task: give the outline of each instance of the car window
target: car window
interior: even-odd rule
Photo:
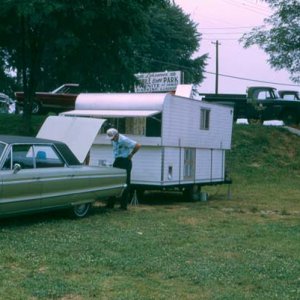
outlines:
[[[269,91],[267,91],[261,90],[263,91],[259,91],[257,97],[257,99],[262,100],[270,99],[272,98]]]
[[[32,145],[13,145],[12,152],[12,165],[13,167],[16,163],[20,165],[22,169],[27,169],[34,168],[34,158]]]
[[[5,148],[6,144],[2,143],[0,143],[0,157],[1,157]]]
[[[12,150],[8,153],[2,168],[4,170],[8,170],[13,168],[15,164],[19,164],[22,169],[42,168],[61,167],[65,167],[65,162],[51,145],[13,145]]]
[[[36,167],[39,168],[60,167],[64,167],[65,163],[64,162],[55,150],[51,145],[35,145],[34,148],[35,157],[36,163]]]
[[[11,163],[12,163],[11,158],[11,152],[10,150],[7,156],[3,165],[2,170],[7,170],[12,168]]]

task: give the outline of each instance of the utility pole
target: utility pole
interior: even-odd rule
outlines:
[[[219,73],[219,45],[221,45],[217,39],[216,42],[213,42],[211,43],[216,45],[216,68],[215,77],[216,75],[215,80],[215,93],[218,94],[218,89]]]

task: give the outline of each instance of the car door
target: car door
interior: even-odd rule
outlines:
[[[52,145],[41,145],[35,146],[36,160],[36,167],[38,171],[41,185],[41,208],[44,209],[52,207],[59,207],[68,206],[78,198],[80,198],[88,185],[88,177],[80,173],[81,166],[73,167],[67,166],[63,158]]]
[[[29,212],[40,208],[41,186],[38,171],[34,168],[33,149],[31,145],[13,145],[8,153],[1,171],[1,176],[2,188],[0,202],[0,215],[4,215],[14,213]]]

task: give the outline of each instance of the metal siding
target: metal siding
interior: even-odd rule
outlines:
[[[141,148],[139,152],[134,156],[133,160],[132,179],[132,183],[147,184],[161,184],[161,174],[162,166],[161,168],[162,156],[162,147],[146,147]]]
[[[166,99],[164,107],[163,132],[163,145],[174,146],[191,147],[211,149],[230,149],[231,143],[232,121],[231,109],[227,107],[214,105],[197,100],[193,100],[177,97],[171,97]],[[210,130],[200,130],[200,112],[201,108],[205,108],[210,109]]]
[[[211,179],[211,150],[209,149],[197,149],[196,154],[196,180],[198,181],[205,182],[209,182]]]
[[[132,183],[149,184],[161,184],[161,165],[162,147],[152,147],[142,146],[139,152],[134,156],[133,161],[133,167],[131,175]],[[90,165],[96,166],[102,163],[112,164],[114,160],[112,152],[112,145],[96,145],[95,143],[91,149],[90,155],[91,157],[90,161]]]
[[[223,180],[224,178],[224,167],[223,159],[224,159],[222,150],[213,150],[212,153],[212,180]]]
[[[163,171],[164,176],[163,181],[169,184],[178,184],[180,181],[181,166],[180,157],[180,148],[166,147],[164,149],[164,156],[165,154],[164,160],[164,164],[163,169],[164,167],[164,173]],[[170,179],[169,174],[169,167],[172,167],[172,176]]]

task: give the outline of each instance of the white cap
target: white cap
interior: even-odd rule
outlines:
[[[107,139],[108,137],[111,141],[118,133],[118,130],[114,128],[109,128],[111,129],[108,129],[106,133],[107,133]]]

